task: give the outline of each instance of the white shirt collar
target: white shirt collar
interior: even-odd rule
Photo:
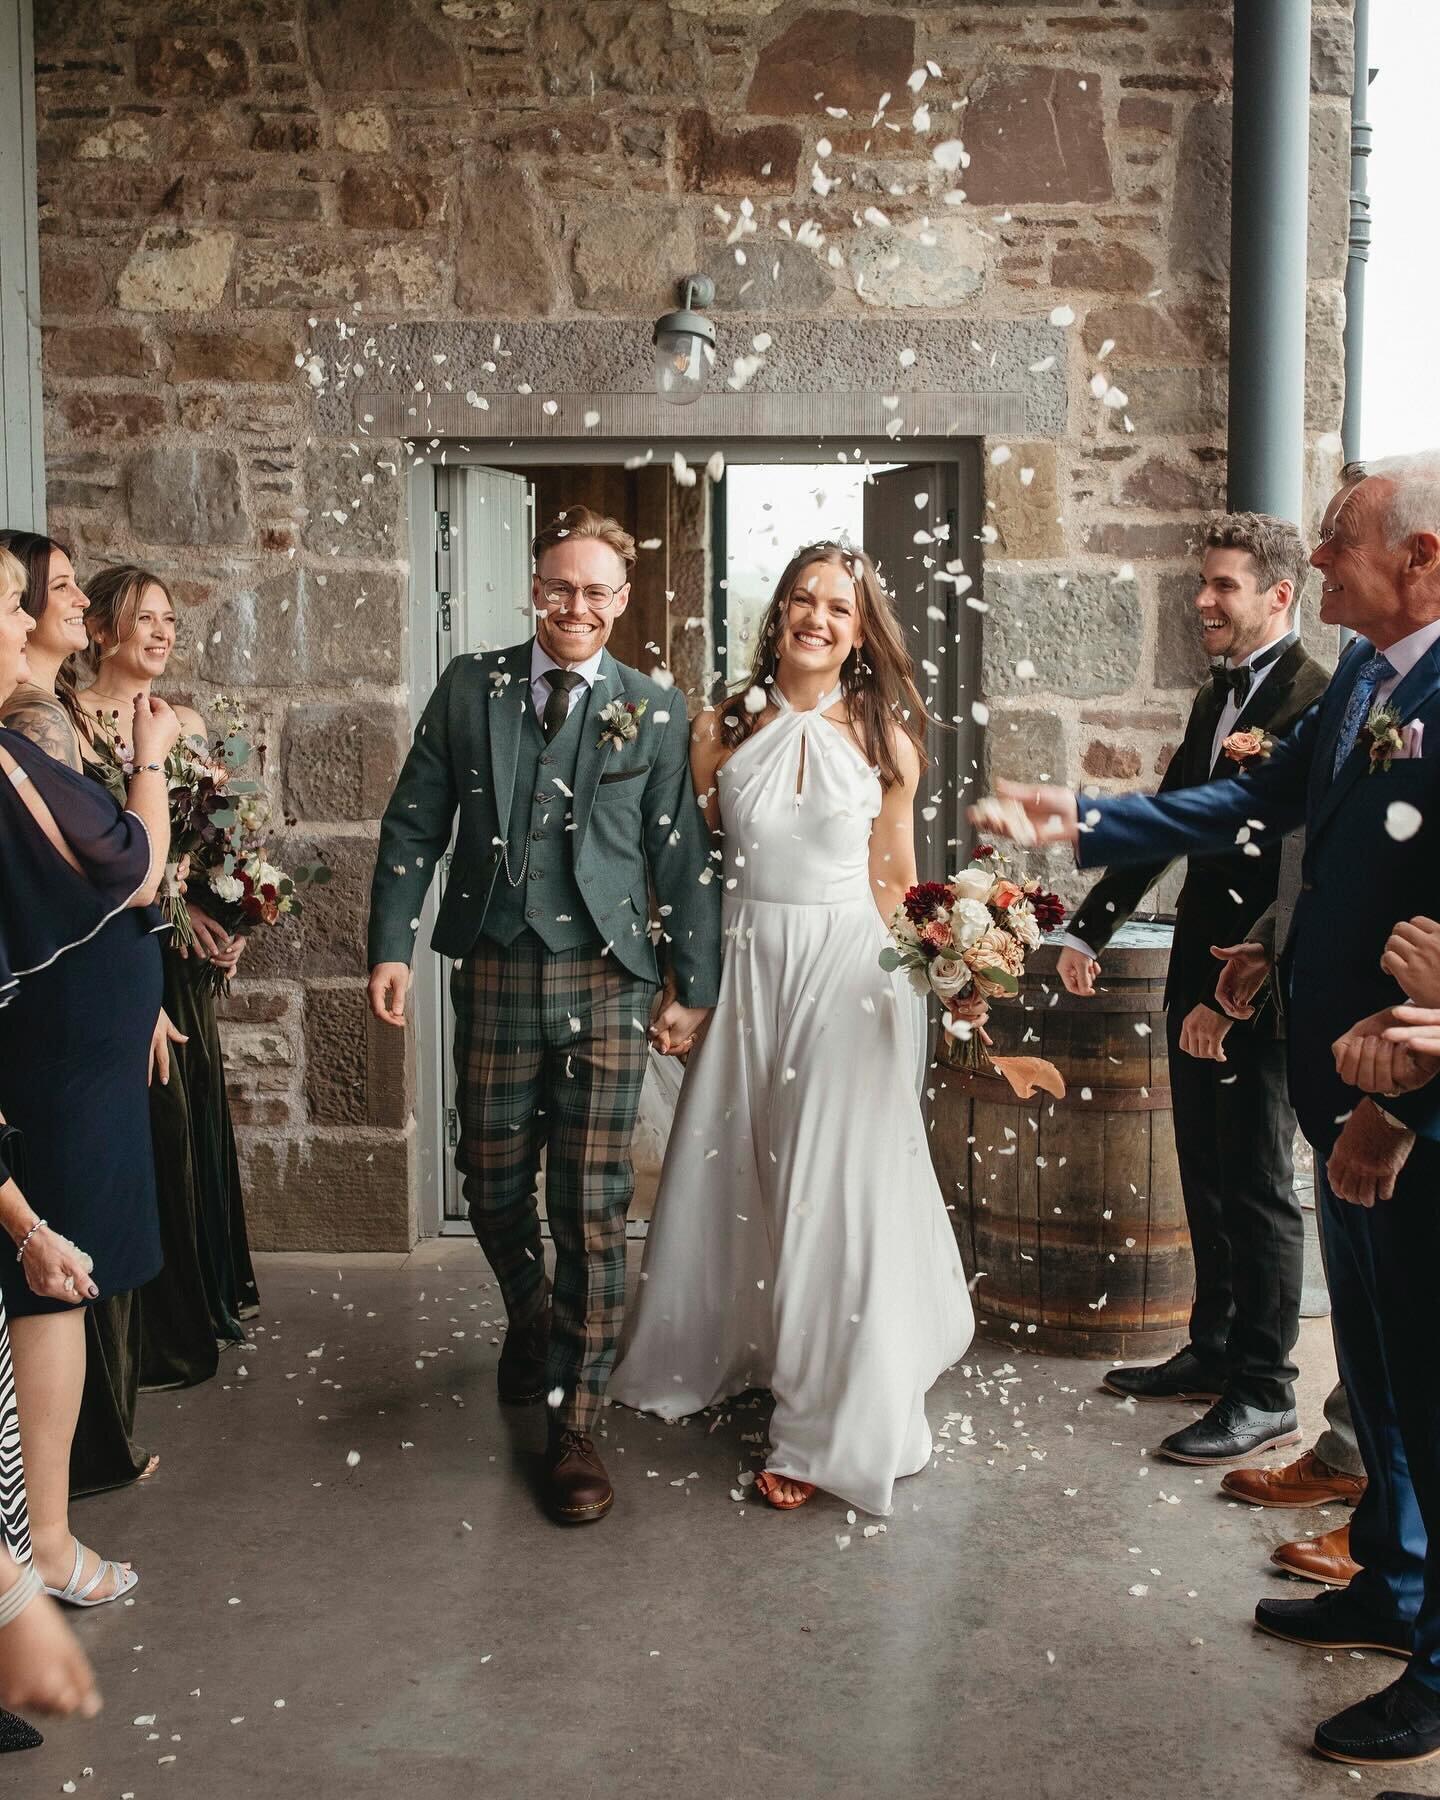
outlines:
[[[1440,637],[1440,620],[1436,620],[1403,637],[1382,653],[1401,679],[1407,675]]]
[[[1269,656],[1278,662],[1284,651],[1298,636],[1298,630],[1293,628],[1281,636],[1262,645],[1249,654],[1238,663],[1231,661],[1228,657],[1224,659],[1224,667],[1235,668],[1249,666],[1258,657]]]
[[[544,649],[537,635],[532,644],[530,679],[533,685],[552,671],[563,667],[568,668],[581,677],[592,688],[596,683],[604,653],[603,649],[582,663],[562,665]]]

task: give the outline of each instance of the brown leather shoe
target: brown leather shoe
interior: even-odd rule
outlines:
[[[1348,1475],[1329,1466],[1310,1449],[1294,1462],[1279,1468],[1239,1468],[1226,1473],[1220,1485],[1223,1492],[1248,1504],[1270,1507],[1299,1509],[1339,1503],[1355,1505],[1365,1492],[1367,1478]]]
[[[497,1391],[502,1404],[521,1406],[537,1404],[547,1396],[546,1363],[550,1331],[550,1306],[547,1298],[537,1313],[524,1325],[509,1325],[501,1350],[497,1375]]]
[[[602,1518],[611,1508],[614,1498],[612,1485],[591,1437],[581,1429],[557,1429],[550,1433],[543,1492],[544,1504],[550,1517],[558,1523],[569,1525],[589,1523]]]
[[[1361,1568],[1349,1555],[1350,1526],[1346,1524],[1318,1537],[1283,1544],[1272,1551],[1271,1560],[1288,1573],[1331,1587],[1346,1587]]]

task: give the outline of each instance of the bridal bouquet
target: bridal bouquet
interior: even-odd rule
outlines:
[[[890,941],[880,952],[880,965],[887,970],[904,970],[921,994],[934,993],[944,1004],[972,998],[988,1000],[1017,995],[1027,953],[1039,945],[1044,934],[1062,925],[1066,908],[1036,880],[1016,881],[1005,874],[1006,861],[991,845],[977,846],[970,866],[945,882],[924,882],[910,888],[889,921]],[[960,1033],[959,1066],[1008,1073],[1001,1064],[1034,1059],[990,1059],[978,1029]]]

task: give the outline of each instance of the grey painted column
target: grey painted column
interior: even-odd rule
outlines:
[[[1371,211],[1368,193],[1368,161],[1372,146],[1372,130],[1368,117],[1370,0],[1354,0],[1354,75],[1352,88],[1350,226],[1345,288],[1346,318],[1344,333],[1345,395],[1342,428],[1343,453],[1347,463],[1360,459],[1365,287],[1371,240]]]
[[[0,0],[0,526],[43,530],[45,518],[39,319],[40,306],[36,192],[34,65],[31,0]]]
[[[1299,521],[1302,513],[1311,28],[1310,0],[1235,0],[1228,488],[1230,508],[1262,511]]]

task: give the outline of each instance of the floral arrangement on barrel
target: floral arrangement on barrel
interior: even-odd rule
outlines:
[[[219,728],[211,745],[196,736],[180,740],[170,752],[165,767],[171,818],[171,858],[158,902],[178,945],[189,949],[195,942],[184,894],[188,888],[205,891],[205,907],[229,934],[246,933],[302,911],[298,887],[328,884],[331,872],[321,863],[286,872],[272,858],[273,812],[262,782],[266,747],[256,742],[240,702],[220,696],[211,707]],[[103,777],[122,798],[131,768],[128,748],[111,721],[103,720],[97,745]],[[228,991],[229,976],[207,965],[206,978],[217,992]]]
[[[970,866],[945,882],[922,882],[909,889],[889,922],[890,942],[879,952],[882,969],[905,971],[921,995],[935,994],[946,1007],[974,997],[988,1001],[1017,996],[1028,953],[1065,920],[1064,903],[1033,879],[1018,881],[1006,874],[1007,860],[992,846],[976,846]],[[1065,1082],[1052,1064],[1034,1057],[990,1057],[982,1029],[947,1020],[946,1028],[958,1042],[954,1060],[965,1070],[1001,1073],[1024,1099],[1039,1086],[1062,1098]]]

